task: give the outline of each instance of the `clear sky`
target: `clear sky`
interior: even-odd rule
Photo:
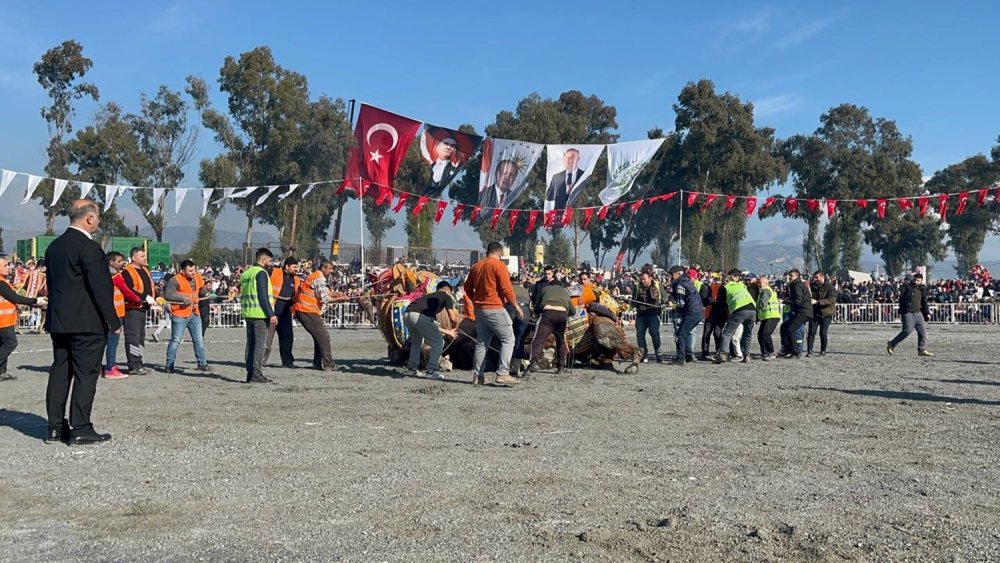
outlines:
[[[672,104],[684,83],[705,78],[755,104],[757,123],[774,127],[780,137],[813,132],[823,111],[844,101],[866,106],[877,116],[893,119],[915,143],[914,155],[925,175],[975,154],[989,152],[1000,132],[1000,33],[1000,3],[907,1],[815,3],[677,2],[654,1],[547,3],[516,1],[490,3],[201,1],[57,3],[4,1],[0,26],[0,168],[42,174],[48,131],[38,111],[47,101],[31,70],[45,50],[71,38],[80,42],[95,65],[87,78],[100,86],[102,102],[116,100],[129,111],[136,111],[140,92],[154,93],[160,83],[182,90],[185,76],[195,73],[214,83],[224,57],[268,44],[279,64],[307,75],[313,96],[354,98],[440,125],[474,124],[480,131],[502,109],[513,109],[518,100],[533,92],[552,98],[571,88],[596,95],[617,108],[622,140],[642,139],[651,127],[673,128]],[[41,210],[35,201],[19,208],[24,186],[16,184],[2,197],[0,225],[29,234],[44,227]],[[748,239],[799,244],[803,225],[773,218],[767,222],[751,221]],[[438,246],[478,247],[478,238],[465,228],[441,244],[451,225],[439,227]],[[198,198],[190,197],[179,216],[167,219],[170,225],[196,225]],[[84,127],[93,117],[95,103],[81,103],[75,126]],[[234,211],[223,216],[219,228],[242,230],[244,221]],[[983,258],[1000,260],[1000,244],[991,237]],[[206,132],[199,159],[218,151]],[[344,241],[356,240],[357,222],[346,223]],[[388,243],[404,243],[401,218]],[[197,186],[197,166],[192,164],[184,184]],[[135,209],[128,209],[128,223],[144,225]]]

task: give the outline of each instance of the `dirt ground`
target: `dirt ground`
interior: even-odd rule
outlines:
[[[84,447],[45,444],[44,394],[49,353],[46,337],[24,335],[11,367],[20,379],[0,385],[0,561],[317,560],[368,561],[587,561],[853,560],[970,561],[1000,560],[1000,366],[996,327],[930,327],[932,359],[916,358],[915,335],[889,357],[883,347],[895,328],[833,326],[830,356],[822,358],[679,368],[648,363],[634,376],[578,369],[569,375],[537,374],[515,388],[472,387],[469,373],[451,373],[445,383],[405,377],[383,362],[385,347],[375,330],[331,330],[336,358],[348,368],[341,373],[269,368],[274,385],[245,385],[241,381],[242,331],[230,329],[209,330],[208,352],[216,377],[195,373],[190,343],[182,344],[179,361],[188,373],[169,376],[163,373],[99,383],[94,418],[97,429],[115,435],[109,444]],[[296,351],[303,366],[312,347],[306,332],[296,329]],[[164,343],[148,346],[156,366],[163,365]]]

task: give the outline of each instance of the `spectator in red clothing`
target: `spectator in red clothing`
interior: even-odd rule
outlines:
[[[125,307],[126,302],[137,304],[142,303],[142,298],[128,287],[121,273],[125,266],[124,257],[120,252],[110,252],[106,256],[114,288],[114,302],[116,313],[124,327]],[[121,372],[116,365],[116,355],[117,347],[121,334],[109,332],[107,336],[106,359],[105,367],[103,371],[103,377],[110,379],[120,379],[129,376]]]

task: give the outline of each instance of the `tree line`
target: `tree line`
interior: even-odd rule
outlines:
[[[161,85],[154,95],[138,94],[138,112],[126,113],[117,101],[104,102],[86,127],[74,132],[75,101],[84,98],[101,101],[98,86],[84,80],[93,63],[72,39],[47,51],[33,68],[50,101],[40,112],[49,130],[47,175],[92,183],[178,187],[194,157],[200,131],[211,132],[220,152],[198,164],[198,179],[204,188],[214,189],[212,201],[221,200],[223,187],[301,184],[341,177],[353,136],[345,100],[311,95],[306,76],[278,64],[266,45],[224,60],[215,82],[226,103],[219,109],[212,104],[208,80],[188,75],[183,92]],[[913,143],[890,119],[874,116],[864,107],[845,102],[824,112],[814,133],[778,139],[773,129],[756,123],[753,104],[730,92],[718,93],[710,79],[685,84],[673,105],[674,131],[652,127],[646,135],[666,141],[639,178],[629,197],[649,197],[681,189],[752,197],[790,184],[794,197],[851,199],[974,191],[1000,181],[1000,136],[989,155],[976,154],[938,171],[924,184],[920,165],[912,159]],[[987,234],[1000,232],[1000,202],[969,205],[965,213],[946,220],[890,210],[881,220],[871,211],[843,204],[825,224],[818,213],[776,205],[760,212],[762,218],[779,214],[803,221],[802,251],[807,267],[828,270],[859,269],[864,244],[881,257],[890,276],[945,256],[949,248],[957,255],[959,274],[976,264]],[[717,203],[702,211],[684,208],[683,229],[679,219],[683,198],[674,199],[582,227],[582,218],[544,238],[549,262],[567,264],[593,256],[594,265],[605,266],[620,249],[631,264],[647,249],[657,264],[669,264],[680,241],[685,260],[720,269],[737,265],[748,218]],[[530,94],[485,127],[485,135],[546,144],[605,144],[619,141],[616,107],[572,89],[552,99]],[[317,255],[332,226],[339,237],[339,214],[346,199],[324,186],[305,197],[272,198],[256,206],[257,196],[223,201],[245,212],[247,245],[256,223],[277,227],[282,246],[295,246],[301,256]],[[504,219],[492,231],[487,220],[473,225],[483,242],[505,239],[515,253],[533,257],[533,248],[542,238],[538,229],[528,234],[520,223],[512,233]],[[434,247],[433,205],[414,215],[411,201],[403,218],[409,247]],[[415,141],[409,149],[395,182],[398,189],[417,193],[431,177]],[[397,218],[368,198],[362,204],[372,247],[379,251]],[[215,250],[215,223],[223,205],[211,205],[201,219],[191,257],[206,264]],[[130,196],[141,210],[157,209],[144,217],[159,241],[167,224],[166,191],[154,202],[151,190],[130,190]],[[79,192],[74,186],[51,208],[54,185],[46,179],[33,196],[44,209],[47,234]],[[452,182],[447,195],[453,201],[474,205],[478,197],[478,174],[465,173]],[[542,208],[544,165],[535,169],[518,207]],[[103,212],[101,237],[132,235],[114,203]],[[581,198],[580,206],[600,205],[595,188]],[[607,159],[602,155],[592,176],[606,178]],[[465,170],[478,171],[481,162],[475,154]],[[462,124],[458,129],[478,135],[473,125]]]

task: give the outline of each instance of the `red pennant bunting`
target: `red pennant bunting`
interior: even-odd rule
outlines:
[[[798,200],[794,198],[788,198],[785,200],[786,214],[791,215],[795,213],[798,209]]]
[[[553,209],[545,212],[543,221],[543,225],[545,229],[551,229],[554,222],[555,215],[557,211]]]
[[[617,270],[622,268],[623,260],[625,256],[625,250],[620,250],[615,260],[614,265],[614,269]]]
[[[470,215],[469,222],[471,223],[475,221],[479,216],[482,210],[481,206],[477,205],[475,206],[474,206]]]
[[[688,193],[687,202],[687,206],[689,207],[693,206],[696,201],[697,201],[698,197],[700,194],[696,192],[690,192]]]
[[[969,191],[964,191],[959,194],[959,203],[955,213],[958,215],[962,215],[966,208],[969,195]]]
[[[589,207],[584,209],[584,221],[582,227],[585,231],[587,229],[593,217],[594,213],[594,208]]]
[[[928,210],[929,206],[929,196],[922,196],[917,198],[919,209],[919,217],[924,217]]]
[[[702,204],[701,209],[703,211],[710,206],[713,202],[717,200],[719,196],[716,194],[706,194],[705,202]]]
[[[498,221],[504,210],[498,208],[493,210],[492,216],[490,222],[490,229],[495,230]]]
[[[509,212],[509,221],[508,225],[509,227],[509,231],[513,233],[519,216],[522,211],[515,209]]]
[[[746,206],[745,213],[748,218],[752,215],[755,210],[757,206],[758,200],[756,197],[746,197]]]
[[[536,225],[539,214],[539,211],[535,210],[530,210],[529,215],[528,224],[525,232],[529,234],[534,230]]]
[[[989,188],[985,188],[979,190],[977,194],[977,201],[978,205],[982,206],[986,204],[987,196],[988,198]]]
[[[906,211],[913,208],[913,203],[911,199],[907,198],[902,198],[896,201],[902,211]]]
[[[884,218],[886,211],[887,204],[887,200],[883,199],[877,199],[876,202],[877,213],[879,218],[882,219]]]
[[[625,208],[627,204],[623,202],[617,205],[615,211],[615,218],[620,217]]]
[[[733,195],[727,195],[726,198],[726,210],[728,211],[732,209],[734,205],[737,196]]]
[[[598,216],[600,220],[605,220],[609,210],[609,205],[605,205],[600,208],[600,209],[598,213]]]
[[[568,227],[571,223],[573,218],[574,212],[573,208],[567,207],[564,211],[562,216],[560,222],[563,227]]]
[[[641,199],[634,202],[631,206],[631,210],[633,214],[637,213],[637,212],[642,205],[645,200]]]
[[[401,192],[397,201],[396,206],[391,210],[395,213],[398,213],[407,201],[409,194],[406,192]]]
[[[833,216],[836,210],[837,200],[833,199],[826,199],[826,206],[828,218]]]
[[[939,194],[938,198],[939,202],[939,214],[942,221],[946,220],[947,209],[947,205],[949,197],[949,194]]]
[[[465,208],[465,203],[457,203],[454,209],[453,226],[457,226],[457,224],[460,220],[463,212]]]
[[[818,199],[807,199],[807,205],[810,212],[814,213],[818,211],[820,206],[820,203]]]
[[[769,208],[776,202],[777,198],[774,196],[771,196],[767,197],[761,210],[765,210]]]
[[[868,207],[869,200],[865,199],[858,199],[856,202],[858,208],[864,209]]]
[[[669,200],[676,196],[678,192],[674,191],[676,192],[671,192],[664,194],[659,195],[649,199],[650,202],[658,201],[662,201],[664,202]]]
[[[434,220],[436,224],[439,224],[444,215],[444,213],[448,205],[447,201],[439,200],[436,206]]]
[[[415,215],[419,214],[429,201],[429,196],[420,196],[412,212]]]
[[[388,197],[391,197],[391,192],[388,187],[383,186],[379,186],[379,194],[376,198],[374,202],[376,206],[380,206],[385,202]],[[390,202],[390,208],[391,206],[391,200]]]

